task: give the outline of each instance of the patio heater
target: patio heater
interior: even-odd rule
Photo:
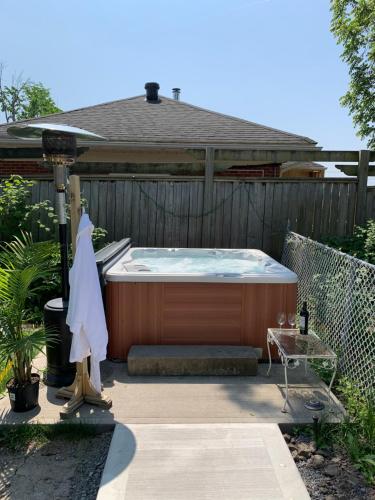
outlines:
[[[8,134],[26,140],[42,140],[42,152],[45,165],[53,168],[56,197],[56,206],[59,228],[61,287],[61,298],[51,300],[45,306],[45,323],[47,327],[52,327],[59,332],[59,343],[47,347],[47,373],[45,379],[46,384],[59,387],[70,384],[74,380],[75,370],[75,365],[69,362],[71,335],[65,321],[68,307],[69,293],[68,239],[67,234],[66,199],[67,168],[75,163],[77,156],[77,139],[88,141],[104,141],[103,137],[88,131],[79,128],[63,125],[45,123],[11,125],[7,129]]]

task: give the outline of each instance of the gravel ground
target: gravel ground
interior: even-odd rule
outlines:
[[[367,486],[363,480],[358,477],[357,471],[353,470],[351,466],[346,466],[342,463],[338,468],[340,473],[336,476],[327,476],[325,470],[320,470],[313,467],[307,462],[298,462],[297,466],[302,477],[305,483],[312,500],[375,500],[375,493],[374,489]],[[337,470],[334,467],[333,471]]]
[[[107,432],[96,436],[75,441],[70,441],[57,439],[49,442],[39,447],[31,446],[26,452],[14,451],[4,447],[0,447],[0,499],[25,500],[95,500],[99,486],[102,472],[104,467],[111,439],[112,432]]]
[[[375,489],[370,487],[342,450],[338,448],[316,450],[312,440],[304,436],[294,437],[284,434],[285,439],[312,500],[375,500]]]

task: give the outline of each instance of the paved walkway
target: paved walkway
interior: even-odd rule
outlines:
[[[309,368],[306,374],[303,365],[289,372],[289,400],[288,413],[281,413],[284,395],[284,374],[282,365],[273,365],[270,378],[266,376],[267,365],[261,364],[256,377],[129,377],[125,363],[118,364],[105,361],[101,367],[104,389],[113,402],[113,407],[108,411],[85,404],[70,421],[116,425],[99,496],[100,500],[173,500],[288,499],[303,500],[309,498],[277,424],[311,423],[313,413],[304,408],[304,402],[314,396],[323,401],[330,410],[326,415],[328,421],[342,420],[343,408],[335,398],[332,407],[328,405],[326,387]],[[59,410],[63,402],[55,397],[56,389],[41,385],[40,407],[26,413],[11,413],[7,395],[0,400],[0,425],[27,422],[52,423],[60,421]],[[36,365],[41,372],[45,366],[45,358],[39,358]]]
[[[325,387],[317,377],[310,371],[305,375],[303,366],[290,371],[289,377],[290,387],[290,403],[287,414],[281,412],[284,394],[284,378],[282,365],[273,365],[271,377],[266,376],[267,365],[259,364],[259,374],[254,377],[142,377],[128,376],[125,363],[118,364],[105,361],[102,365],[102,377],[105,392],[113,400],[113,407],[109,411],[90,406],[85,404],[72,420],[94,423],[209,423],[249,422],[274,423],[312,423],[312,412],[304,408],[304,402],[314,395],[327,403]],[[8,396],[0,400],[0,423],[34,422],[51,423],[59,421],[59,408],[64,402],[55,397],[56,389],[42,386],[40,392],[40,407],[26,413],[17,414],[10,411]],[[330,419],[336,420],[342,417],[342,408],[336,400]],[[43,360],[39,361],[39,367],[43,369]]]
[[[277,424],[130,424],[129,426],[116,425],[97,500],[267,500],[306,500],[310,498]]]

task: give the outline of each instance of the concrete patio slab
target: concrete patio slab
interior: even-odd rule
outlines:
[[[85,404],[70,421],[104,424],[123,423],[191,423],[228,422],[299,423],[311,423],[313,412],[304,408],[304,402],[314,396],[327,403],[326,387],[314,373],[308,369],[306,376],[302,366],[289,371],[289,393],[290,403],[285,414],[281,412],[284,395],[284,383],[283,366],[273,364],[270,378],[266,376],[267,365],[259,364],[258,375],[254,377],[208,376],[185,376],[169,377],[145,376],[129,377],[126,364],[106,361],[101,366],[104,389],[113,402],[112,409],[106,410]],[[0,424],[28,422],[53,423],[60,421],[59,411],[64,402],[55,397],[57,389],[43,386],[40,390],[40,407],[26,413],[11,413],[7,395],[0,400]],[[332,421],[342,420],[343,409],[336,398],[328,418]]]
[[[226,500],[230,499],[243,500],[273,499],[306,500],[310,498],[277,424],[131,424],[116,426],[107,459],[97,500]]]

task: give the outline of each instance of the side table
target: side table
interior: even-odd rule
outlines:
[[[269,367],[267,373],[269,376],[272,365],[272,361],[270,347],[272,345],[276,345],[284,369],[285,383],[285,397],[283,406],[281,411],[285,413],[288,402],[288,381],[287,370],[295,368],[299,365],[300,360],[304,360],[306,364],[308,359],[324,359],[329,367],[330,366],[333,372],[328,389],[328,396],[330,401],[332,401],[332,395],[331,390],[334,379],[336,375],[337,367],[337,355],[316,335],[312,332],[307,335],[301,335],[298,329],[291,329],[269,328],[267,332],[267,343],[269,359]]]

